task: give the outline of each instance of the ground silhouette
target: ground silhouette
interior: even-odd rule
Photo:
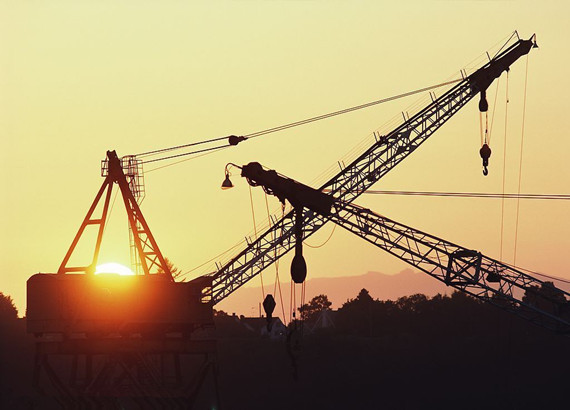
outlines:
[[[286,346],[285,338],[262,337],[260,331],[242,326],[240,317],[217,312],[215,318],[218,336],[219,382],[223,409],[341,409],[358,408],[403,409],[431,408],[444,409],[514,409],[557,408],[567,400],[569,338],[546,331],[514,316],[460,293],[430,297],[420,294],[403,297],[393,301],[374,299],[366,289],[362,290],[336,311],[329,311],[334,325],[324,328],[317,327],[318,313],[328,309],[325,294],[306,305],[316,307],[304,325],[303,334],[295,351],[296,381],[293,375],[294,367]],[[31,388],[33,357],[33,338],[25,333],[25,320],[10,315],[1,322],[1,340],[0,409],[53,408]],[[201,397],[196,408],[206,408],[207,398]]]

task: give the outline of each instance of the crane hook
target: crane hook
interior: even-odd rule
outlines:
[[[488,175],[488,170],[487,168],[489,163],[489,159],[491,155],[491,150],[488,144],[484,143],[479,152],[482,159],[483,167],[483,175],[486,176]]]

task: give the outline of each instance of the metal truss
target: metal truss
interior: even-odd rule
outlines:
[[[466,79],[435,100],[427,107],[409,119],[385,136],[376,136],[377,142],[354,161],[323,185],[319,190],[330,189],[330,194],[346,202],[354,200],[414,151],[461,108],[474,97],[475,93]],[[213,297],[214,303],[218,303],[294,247],[293,218],[292,211],[279,220],[273,221],[273,225],[256,240],[251,242],[239,255],[222,267],[214,274],[213,284],[214,288]],[[318,215],[309,211],[304,212],[303,235],[305,239],[318,230],[326,221]]]
[[[58,341],[37,341],[33,384],[43,395],[52,397],[63,408],[85,409],[98,408],[120,409],[129,408],[153,409],[157,408],[180,409],[188,409],[193,408],[202,386],[210,374],[213,381],[214,407],[219,406],[220,400],[217,382],[218,376],[216,347],[214,340],[192,340],[181,338],[164,338],[160,339],[144,338],[133,339],[125,338],[104,338],[100,339],[69,339]],[[40,382],[42,378],[46,378],[42,388]]]
[[[496,78],[521,56],[528,53],[533,44],[532,40],[520,40],[509,47],[470,76],[466,77],[455,86],[410,118],[404,114],[404,122],[385,136],[375,134],[376,142],[366,151],[322,186],[320,190],[328,189],[335,198],[343,203],[349,203],[354,200],[413,152],[478,93],[484,92],[491,83]],[[218,303],[289,251],[294,247],[294,211],[273,222],[271,227],[254,241],[248,241],[248,246],[235,257],[212,274],[213,282],[213,304]],[[303,213],[303,239],[307,238],[321,227],[328,219],[306,209]]]
[[[330,194],[343,201],[350,202],[358,197],[415,150],[472,98],[475,94],[466,79],[385,136],[377,136],[377,142],[359,157],[322,186],[319,190],[330,189]],[[214,288],[213,297],[214,303],[218,303],[294,247],[293,212],[290,212],[271,226],[267,231],[256,240],[251,242],[244,251],[214,274],[213,284]],[[303,238],[307,238],[321,227],[327,221],[313,212],[305,210],[304,214],[303,231]]]
[[[104,229],[108,214],[113,186],[115,182],[119,187],[127,213],[131,233],[130,237],[134,245],[144,274],[158,273],[165,274],[171,278],[171,274],[163,256],[150,230],[137,201],[144,196],[144,186],[142,178],[137,176],[140,171],[140,162],[135,161],[130,157],[123,161],[119,160],[115,151],[107,151],[107,158],[102,164],[102,175],[105,179],[92,204],[65,257],[60,266],[58,273],[62,274],[74,272],[94,273],[100,249]],[[93,225],[99,228],[91,263],[86,266],[68,266],[69,261],[86,228]],[[106,193],[100,218],[93,216],[104,194]]]
[[[402,224],[364,208],[340,201],[335,204],[330,220],[420,270],[452,287],[517,315],[547,329],[566,334],[570,333],[570,304],[566,299],[570,294],[562,290],[552,287],[547,283],[530,276],[513,267],[483,255],[479,252],[471,250]],[[522,298],[526,291],[528,297]]]

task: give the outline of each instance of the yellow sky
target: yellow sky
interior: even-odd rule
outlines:
[[[530,52],[522,192],[569,194],[570,174],[567,167],[570,144],[566,129],[570,96],[568,2],[473,1],[341,2],[256,2],[60,1],[42,2],[0,1],[0,82],[1,186],[0,291],[12,295],[23,314],[26,278],[37,272],[55,272],[100,185],[99,166],[108,148],[124,155],[232,134],[243,134],[442,82],[517,29],[524,38],[536,32],[541,50]],[[249,194],[245,181],[234,178],[235,190],[219,190],[225,163],[257,161],[303,182],[318,185],[320,175],[372,132],[415,102],[407,99],[246,142],[240,146],[147,174],[143,211],[164,254],[183,270],[191,269],[234,245],[252,230]],[[383,189],[501,192],[505,111],[505,80],[503,76],[497,105],[489,178],[482,177],[479,155],[479,116],[476,102],[472,102],[374,188]],[[498,258],[501,204],[498,200],[367,196],[358,202],[401,222]],[[521,201],[517,265],[570,279],[566,255],[570,247],[569,203]],[[373,270],[396,274],[406,265],[338,228],[329,243],[319,250],[305,249],[310,277],[357,275]],[[525,60],[517,62],[510,74],[506,180],[508,193],[517,191]],[[117,200],[100,260],[129,264],[127,221]],[[506,206],[503,260],[512,262],[516,203],[509,201]],[[253,190],[259,224],[266,207],[261,191]],[[315,245],[326,239],[332,227],[326,227],[308,242]],[[271,198],[271,209],[279,208],[276,200]]]

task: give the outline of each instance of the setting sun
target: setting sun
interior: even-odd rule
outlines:
[[[96,268],[95,274],[117,274],[125,276],[135,275],[133,271],[127,267],[118,263],[110,262],[112,263],[107,263],[99,265]]]

